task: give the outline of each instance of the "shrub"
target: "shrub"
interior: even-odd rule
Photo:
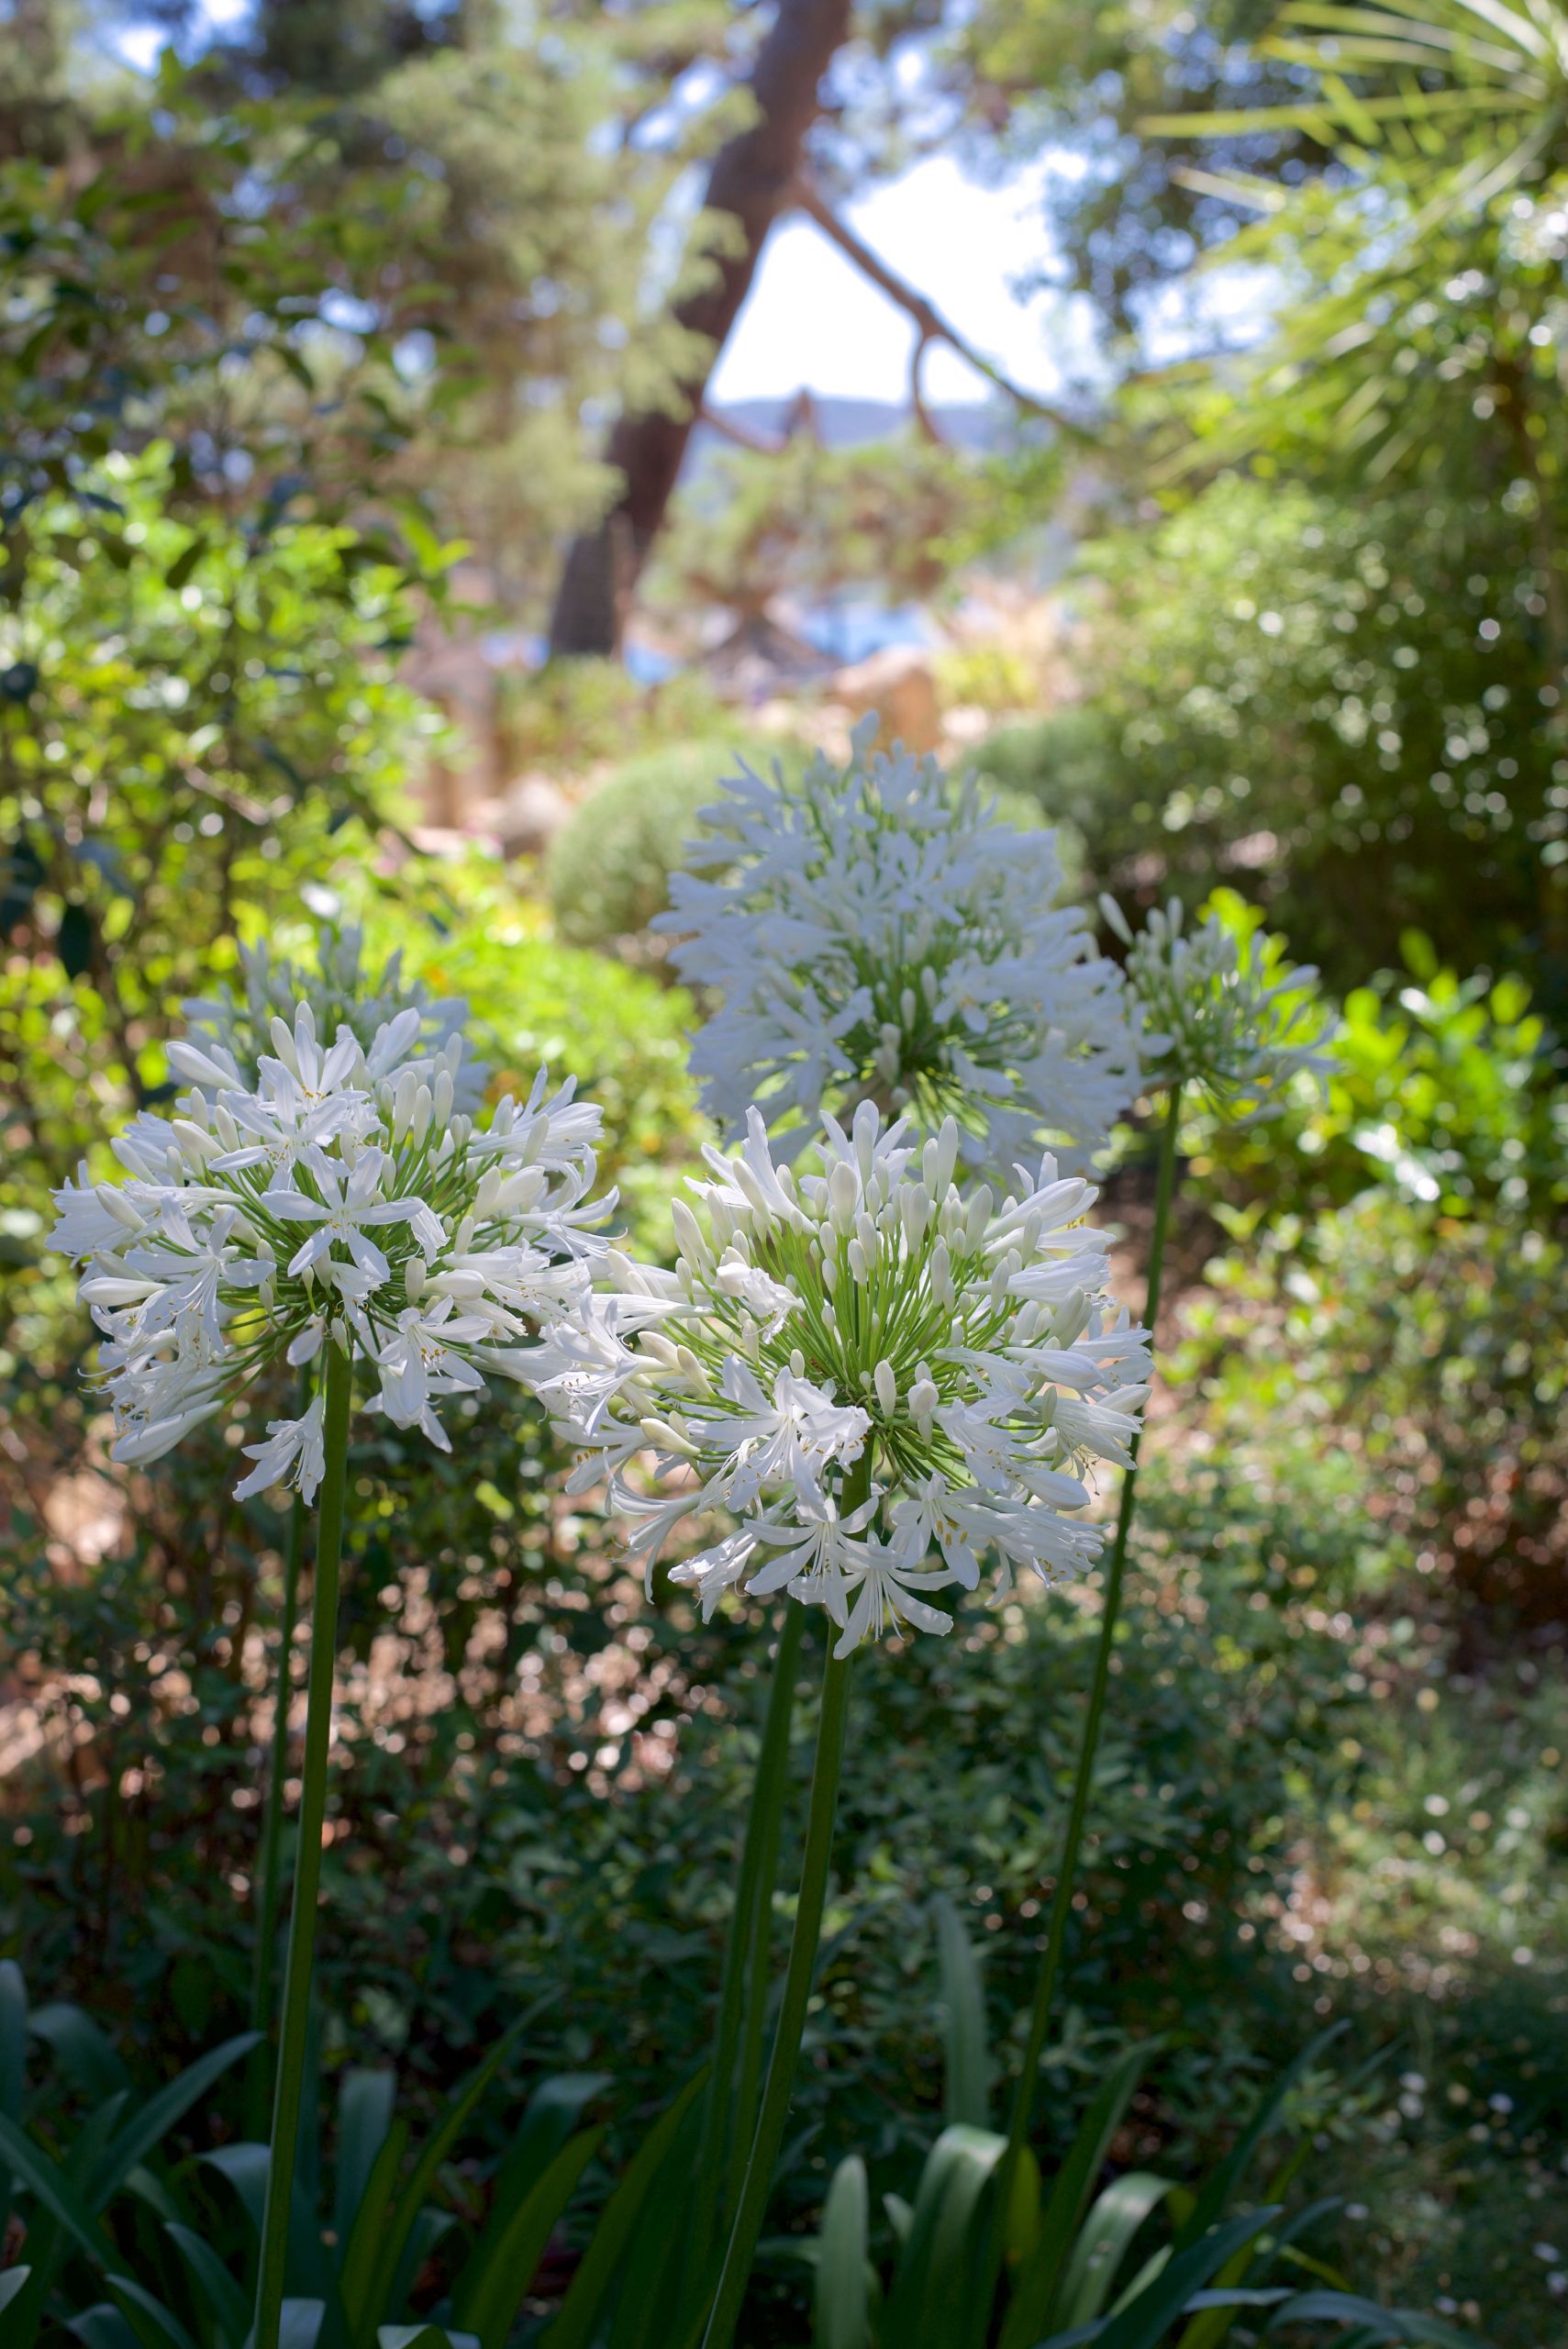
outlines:
[[[1418,923],[1464,964],[1533,957],[1561,979],[1561,886],[1568,796],[1555,688],[1542,685],[1542,584],[1526,509],[1512,496],[1417,494],[1373,503],[1315,495],[1299,486],[1223,475],[1158,525],[1109,535],[1084,552],[1082,639],[1074,660],[1085,699],[1033,727],[1006,729],[984,749],[982,763],[1082,826],[1097,885],[1200,898],[1225,874],[1266,903],[1269,919],[1340,988],[1359,984],[1371,962],[1396,960],[1400,930]]]
[[[537,671],[504,673],[500,680],[498,728],[501,754],[512,773],[534,766],[576,774],[606,762],[638,757],[662,746],[706,735],[724,727],[729,715],[697,671],[679,671],[662,683],[650,686],[636,680],[619,660],[574,659],[549,662]]]
[[[777,758],[795,764],[800,755],[771,740],[759,741],[738,733],[669,746],[629,762],[583,803],[551,844],[545,870],[548,891],[562,936],[576,945],[599,945],[642,931],[667,907],[669,875],[679,867],[700,810],[711,802],[739,753],[765,767]]]

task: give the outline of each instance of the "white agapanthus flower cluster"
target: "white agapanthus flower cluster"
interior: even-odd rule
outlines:
[[[240,986],[184,1003],[194,1043],[215,1058],[233,1060],[237,1080],[253,1087],[261,1057],[271,1049],[271,1022],[279,1016],[291,1024],[299,1003],[309,1005],[317,1036],[331,1038],[345,1025],[367,1051],[383,1029],[411,1008],[418,1014],[418,1030],[405,1056],[408,1063],[445,1059],[453,1078],[455,1107],[472,1114],[484,1100],[487,1069],[466,1052],[448,1050],[466,1029],[470,1011],[463,998],[434,998],[420,983],[403,975],[401,949],[392,953],[377,971],[367,966],[362,928],[323,918],[318,921],[314,964],[273,956],[266,941],[239,949]]]
[[[482,1392],[489,1371],[524,1377],[528,1353],[515,1343],[585,1294],[606,1201],[590,1202],[600,1112],[564,1087],[548,1096],[542,1071],[525,1104],[505,1098],[484,1128],[456,1108],[463,1040],[454,1035],[430,1058],[421,1008],[407,1005],[364,1045],[346,1023],[326,1042],[305,1002],[289,1023],[275,1017],[251,1083],[243,1081],[227,1047],[187,1040],[169,1048],[178,1073],[193,1085],[170,1117],[144,1111],[113,1146],[124,1174],[117,1184],[81,1178],[58,1191],[54,1245],[84,1265],[80,1289],[103,1336],[99,1369],[117,1419],[114,1456],[124,1463],[155,1460],[270,1367],[312,1362],[329,1341],[366,1364],[386,1417],[450,1450],[436,1408],[444,1397]],[[299,1418],[272,1422],[237,1497],[290,1481],[311,1498],[323,1474],[321,1396]]]
[[[1002,1588],[1023,1568],[1048,1581],[1088,1566],[1102,1546],[1099,1528],[1082,1520],[1092,1461],[1125,1463],[1148,1386],[1147,1339],[1107,1296],[1105,1239],[1081,1220],[1095,1194],[1082,1179],[1061,1179],[1050,1156],[997,1203],[984,1184],[967,1199],[954,1183],[962,1137],[952,1119],[917,1150],[902,1121],[886,1129],[874,1105],[861,1104],[848,1135],[829,1116],[820,1137],[821,1171],[800,1175],[775,1161],[756,1111],[738,1155],[707,1152],[712,1179],[694,1184],[705,1217],[673,1208],[678,1265],[668,1273],[606,1253],[595,1297],[545,1337],[533,1382],[582,1455],[573,1481],[579,1491],[609,1477],[614,1506],[635,1522],[628,1549],[649,1575],[679,1520],[717,1506],[736,1520],[732,1532],[673,1571],[710,1612],[725,1591],[780,1592],[825,1608],[840,1632],[839,1653],[898,1623],[945,1631],[952,1620],[928,1595],[948,1585],[973,1589],[994,1557]],[[676,1488],[647,1495],[627,1473],[649,1455]]]
[[[1267,944],[1257,931],[1243,938],[1212,911],[1199,928],[1188,930],[1180,900],[1152,912],[1136,935],[1115,900],[1106,896],[1099,900],[1106,921],[1128,946],[1127,978],[1142,1008],[1145,1023],[1143,1043],[1148,1076],[1156,1085],[1176,1082],[1196,1086],[1237,1123],[1267,1118],[1282,1108],[1290,1081],[1303,1072],[1319,1074],[1331,1066],[1325,1016],[1314,992],[1317,972],[1312,966],[1271,966]]]
[[[689,852],[694,870],[673,879],[671,912],[657,925],[678,937],[672,957],[684,980],[721,993],[723,1004],[697,1035],[691,1060],[710,1111],[732,1138],[754,1102],[789,1159],[812,1139],[824,1108],[845,1115],[866,1097],[929,1135],[951,1115],[966,1167],[1004,1170],[1049,1143],[1073,1163],[1098,1147],[1138,1090],[1138,1041],[1117,965],[1098,956],[1082,913],[1057,906],[1062,879],[1053,832],[1011,828],[972,779],[955,785],[931,759],[873,754],[874,718],[857,729],[847,771],[818,758],[800,782],[767,781],[745,766],[703,818],[707,832]]]

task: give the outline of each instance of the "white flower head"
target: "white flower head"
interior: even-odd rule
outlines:
[[[438,1410],[443,1398],[483,1392],[490,1372],[528,1381],[537,1348],[517,1342],[582,1301],[610,1198],[592,1201],[598,1111],[539,1076],[526,1103],[505,1099],[484,1128],[458,1107],[462,1036],[431,1057],[405,1057],[417,1013],[406,1004],[364,1042],[346,1022],[328,1043],[304,1001],[289,1023],[275,1015],[249,1085],[213,1058],[169,1118],[143,1112],[115,1145],[125,1181],[68,1184],[58,1193],[54,1243],[83,1264],[80,1292],[102,1334],[99,1374],[116,1414],[115,1456],[124,1462],[154,1460],[271,1368],[311,1363],[331,1343],[365,1364],[384,1415],[450,1450]],[[300,1419],[272,1421],[239,1497],[291,1480],[311,1497],[323,1472],[319,1396]]]
[[[1135,935],[1116,900],[1102,896],[1100,910],[1128,948],[1127,976],[1146,1019],[1143,1049],[1150,1082],[1192,1084],[1237,1123],[1256,1122],[1283,1109],[1291,1081],[1301,1073],[1319,1074],[1333,1064],[1325,1046],[1329,1022],[1315,991],[1316,969],[1287,966],[1275,941],[1227,922],[1213,909],[1200,926],[1188,930],[1180,899],[1151,912]]]
[[[737,1154],[708,1151],[709,1179],[696,1181],[697,1208],[674,1208],[675,1271],[660,1274],[607,1251],[574,1330],[551,1333],[552,1376],[539,1387],[582,1456],[576,1486],[608,1475],[615,1505],[631,1522],[628,1551],[649,1573],[683,1519],[721,1508],[735,1530],[673,1571],[710,1610],[732,1589],[822,1606],[838,1630],[840,1653],[899,1624],[945,1631],[951,1621],[928,1597],[945,1585],[973,1588],[989,1564],[1004,1589],[1019,1568],[1050,1581],[1093,1563],[1102,1536],[1083,1516],[1094,1461],[1126,1463],[1148,1386],[1147,1340],[1108,1297],[1105,1239],[1083,1221],[1095,1192],[1047,1157],[997,1202],[985,1185],[966,1197],[955,1181],[961,1135],[951,1119],[917,1150],[903,1121],[886,1128],[874,1104],[862,1103],[848,1133],[829,1116],[819,1137],[819,1171],[799,1174],[775,1159],[757,1109]],[[648,1493],[628,1473],[650,1455],[667,1486]]]
[[[273,957],[265,941],[239,950],[240,986],[184,1003],[191,1029],[186,1046],[227,1071],[229,1081],[252,1085],[261,1056],[268,1052],[271,1021],[280,1016],[292,1024],[297,1004],[309,1005],[317,1035],[332,1039],[346,1026],[368,1057],[379,1048],[382,1063],[372,1074],[395,1078],[405,1065],[414,1065],[433,1082],[435,1063],[444,1059],[453,1074],[455,1108],[473,1114],[483,1103],[487,1070],[467,1055],[463,1034],[470,1013],[462,998],[435,998],[422,985],[403,975],[400,949],[375,970],[367,964],[362,930],[326,913],[329,894],[321,891],[313,963]],[[177,1061],[182,1072],[200,1083],[203,1077]]]
[[[787,1157],[811,1140],[822,1111],[846,1116],[869,1098],[927,1135],[954,1118],[965,1166],[1000,1171],[1049,1144],[1076,1163],[1098,1148],[1138,1090],[1139,1048],[1128,996],[1114,962],[1098,957],[1083,913],[1058,906],[1062,879],[1054,832],[1012,829],[973,779],[952,784],[933,760],[873,753],[874,718],[857,728],[847,770],[818,758],[800,782],[766,781],[742,764],[690,852],[695,870],[673,877],[671,910],[656,926],[676,935],[672,958],[684,980],[719,992],[723,1003],[697,1036],[691,1059],[709,1109],[732,1137],[755,1102]]]

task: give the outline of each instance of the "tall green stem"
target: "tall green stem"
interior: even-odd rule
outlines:
[[[850,1659],[837,1659],[829,1646],[825,1670],[800,1887],[787,1968],[759,2116],[703,2349],[728,2349],[742,2303],[787,2118],[811,1988],[828,1884],[847,1716]]]
[[[787,1786],[792,1720],[806,1609],[787,1598],[779,1628],[727,1941],[697,2167],[686,2271],[690,2288],[699,2293],[706,2284],[709,2249],[717,2210],[731,2208],[752,2124],[768,1968],[782,1813]]]
[[[297,1614],[298,1587],[303,1566],[306,1509],[297,1492],[292,1506],[281,1615],[272,1732],[258,1873],[258,1893],[250,2006],[250,2026],[262,2037],[253,2060],[255,2099],[250,2128],[257,2135],[266,2131],[266,2045],[271,2028],[277,1929],[282,1895],[282,1857],[284,1788],[286,1776],[292,1687],[290,1671]]]
[[[262,2038],[254,2061],[259,2106],[250,2121],[254,2134],[266,2130],[265,2086],[266,2040],[271,2028],[277,1928],[281,1902],[284,1790],[286,1778],[292,1688],[291,1671],[307,1514],[302,1497],[296,1491],[292,1504],[282,1598],[270,1761],[257,1878],[258,1893],[250,2024]],[[300,1411],[308,1408],[311,1384],[307,1373],[301,1388]]]
[[[297,1854],[288,1944],[252,2349],[278,2349],[287,2261],[289,2223],[306,2067],[329,1749],[351,1383],[350,1363],[336,1344],[328,1343],[324,1419],[324,1471],[319,1507]]]
[[[1004,2223],[1015,2169],[1029,2134],[1037,2081],[1074,1890],[1121,1604],[1129,1542],[1136,1508],[1139,1436],[1129,1445],[1131,1462],[1122,1482],[1117,1527],[1106,1579],[1101,1622],[1064,1842],[1053,1892],[1045,1948],[1038,1978],[1023,2063],[1015,2091],[1006,2150],[999,2171],[995,2209],[997,2228]],[[1157,1324],[1166,1241],[1173,1191],[1182,1086],[1172,1086],[1162,1139],[1154,1219],[1150,1251],[1144,1320],[1152,1342]]]

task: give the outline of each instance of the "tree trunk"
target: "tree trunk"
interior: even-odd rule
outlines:
[[[606,457],[623,477],[624,488],[599,528],[573,541],[563,568],[550,628],[550,649],[552,655],[610,655],[618,650],[632,590],[666,512],[709,376],[751,285],[769,228],[789,203],[807,134],[820,108],[819,84],[834,55],[849,35],[851,0],[778,0],[776,16],[758,54],[750,85],[759,111],[753,126],[724,145],[712,164],[705,199],[706,208],[732,215],[742,231],[735,251],[719,258],[711,284],[678,306],[679,324],[709,340],[710,352],[703,366],[682,383],[683,414],[647,412],[623,416],[611,435]]]

